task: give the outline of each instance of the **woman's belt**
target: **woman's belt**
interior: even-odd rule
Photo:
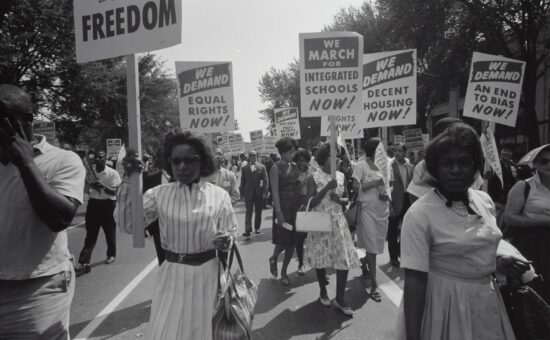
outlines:
[[[170,262],[194,266],[198,266],[203,264],[209,261],[217,256],[217,250],[211,250],[199,253],[191,254],[184,254],[176,253],[169,251],[165,250],[166,261]]]

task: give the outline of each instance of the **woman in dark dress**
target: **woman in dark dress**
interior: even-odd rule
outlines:
[[[289,285],[290,281],[287,274],[287,267],[293,255],[294,249],[296,242],[296,231],[295,222],[297,212],[301,205],[300,194],[300,182],[299,180],[300,172],[293,160],[298,144],[293,138],[282,138],[275,145],[279,152],[281,159],[272,168],[270,172],[270,180],[272,188],[273,202],[274,211],[273,216],[272,241],[275,246],[273,254],[269,259],[270,269],[271,274],[276,278],[278,275],[277,263],[279,255],[284,251],[285,253],[281,270],[281,283],[284,285]]]

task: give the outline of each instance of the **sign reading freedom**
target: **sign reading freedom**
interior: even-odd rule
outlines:
[[[125,0],[109,1],[87,0],[74,0],[75,41],[77,62],[81,63],[161,49],[181,43],[182,25],[181,21],[182,5],[181,0]]]

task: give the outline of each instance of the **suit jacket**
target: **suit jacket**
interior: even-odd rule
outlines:
[[[411,181],[413,177],[414,166],[408,162],[404,164],[407,174],[407,183],[404,183],[397,162],[394,158],[391,163],[391,166],[393,174],[393,186],[391,195],[392,203],[394,210],[396,214],[400,214],[405,207],[405,201],[407,193],[407,188]]]
[[[244,199],[246,201],[257,199],[261,199],[262,195],[267,195],[268,189],[268,178],[265,166],[257,162],[253,165],[255,166],[255,171],[252,171],[251,164],[248,164],[242,168],[241,181],[240,189],[241,195]]]

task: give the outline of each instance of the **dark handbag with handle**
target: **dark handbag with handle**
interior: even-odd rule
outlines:
[[[361,202],[357,198],[344,213],[348,226],[351,232],[355,231],[360,220],[360,215],[362,206]]]
[[[219,275],[219,290],[212,321],[213,325],[213,339],[222,340],[251,339],[252,325],[258,290],[257,285],[246,276],[241,257],[236,245],[232,246],[225,272],[225,280],[221,280],[221,275]],[[233,275],[230,270],[233,262],[234,256],[236,256],[239,267]]]
[[[550,306],[532,289],[526,285],[513,286],[507,285],[500,288],[501,293],[511,325],[518,340],[546,340],[550,339]]]

